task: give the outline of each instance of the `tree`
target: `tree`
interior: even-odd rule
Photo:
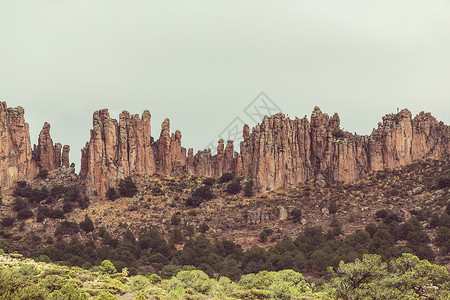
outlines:
[[[335,200],[331,200],[329,206],[329,208],[328,209],[330,214],[334,214],[338,211],[338,207],[337,206]]]
[[[94,229],[94,225],[92,221],[86,213],[84,221],[80,222],[79,227],[84,231],[88,233],[88,232],[92,232]]]
[[[411,254],[405,252],[402,256],[388,263],[382,262],[381,257],[377,255],[364,255],[362,260],[356,259],[354,262],[345,264],[342,260],[336,272],[331,267],[329,270],[332,277],[330,284],[332,295],[339,299],[417,299],[421,298],[434,299],[444,299],[450,295],[450,287],[448,286],[449,274],[445,267],[432,264],[426,260],[422,260]]]
[[[117,273],[117,271],[115,267],[111,261],[109,260],[104,260],[101,264],[100,269],[102,273],[107,274],[113,274]]]
[[[119,192],[122,197],[131,197],[135,195],[138,191],[137,187],[134,182],[132,178],[129,176],[124,179],[120,180],[119,185]]]
[[[181,271],[181,268],[177,266],[173,265],[167,265],[163,267],[161,271],[161,278],[165,279],[169,279],[176,275],[177,274]]]

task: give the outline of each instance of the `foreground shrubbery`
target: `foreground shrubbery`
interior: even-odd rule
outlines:
[[[410,253],[384,264],[378,255],[366,255],[360,260],[346,264],[342,262],[336,271],[330,269],[331,281],[322,292],[314,292],[314,284],[307,283],[301,274],[292,270],[284,270],[276,272],[264,271],[243,276],[236,283],[223,276],[215,280],[202,271],[189,267],[178,268],[169,279],[162,279],[156,274],[129,276],[126,267],[119,274],[110,261],[106,261],[89,271],[78,268],[59,266],[22,259],[0,254],[0,299],[38,299],[78,300],[91,299],[102,300],[117,299],[119,295],[127,299],[303,299],[384,299],[389,300],[412,299],[448,299],[450,292],[449,273],[444,267],[434,265],[425,260],[420,260]]]

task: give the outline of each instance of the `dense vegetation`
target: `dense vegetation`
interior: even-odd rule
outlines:
[[[447,299],[450,295],[449,274],[444,267],[431,264],[410,254],[405,254],[401,257],[388,263],[383,263],[378,255],[365,255],[363,259],[346,264],[341,262],[337,270],[329,269],[330,284],[323,286],[319,292],[315,285],[307,282],[301,274],[292,270],[284,270],[276,272],[266,271],[245,275],[237,281],[233,281],[226,277],[212,278],[202,271],[188,266],[175,270],[164,278],[150,272],[145,275],[130,276],[126,267],[119,273],[110,261],[106,260],[89,271],[74,267],[66,267],[23,259],[20,255],[4,255],[0,249],[0,299],[10,300],[17,299],[33,299],[84,300],[90,299],[105,300],[116,299],[120,295],[133,300],[150,299],[309,299],[381,299],[392,300],[425,298],[430,299]]]

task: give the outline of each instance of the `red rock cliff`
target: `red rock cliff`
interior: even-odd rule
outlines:
[[[13,186],[16,181],[33,179],[38,173],[41,168],[50,171],[61,166],[61,144],[58,143],[54,144],[50,136],[50,124],[45,122],[39,136],[38,144],[32,151],[29,130],[29,125],[25,123],[24,114],[24,110],[21,106],[14,108],[8,108],[6,102],[0,102],[0,186],[5,188]],[[64,165],[68,164],[69,158],[69,146],[65,145],[62,155],[62,160]]]
[[[94,127],[91,131],[91,140],[82,151],[81,177],[87,178],[89,188],[103,194],[110,187],[116,187],[119,179],[131,174],[152,175],[156,172],[173,176],[183,174],[209,176],[220,176],[224,173],[229,172],[251,179],[258,188],[269,189],[295,186],[321,173],[325,174],[338,181],[350,182],[363,177],[370,171],[396,167],[427,156],[439,156],[450,152],[450,127],[438,121],[428,113],[421,113],[413,119],[409,110],[403,110],[397,114],[386,115],[370,136],[358,136],[341,130],[339,116],[335,113],[331,118],[316,106],[309,121],[306,117],[291,119],[279,114],[264,118],[262,122],[251,130],[246,124],[243,130],[243,141],[240,145],[240,153],[235,152],[232,140],[225,147],[223,139],[218,141],[217,154],[212,157],[210,149],[199,151],[194,155],[193,149],[187,150],[181,146],[181,131],[171,132],[168,118],[163,122],[158,141],[152,141],[150,126],[150,114],[146,111],[140,119],[137,115],[130,116],[126,111],[120,115],[119,122],[110,118],[107,109],[94,113]]]
[[[24,119],[24,110],[21,106],[14,108],[8,108],[6,102],[0,102],[0,187],[11,187],[16,181],[34,178],[38,172],[38,167],[32,159],[32,152],[28,125]]]

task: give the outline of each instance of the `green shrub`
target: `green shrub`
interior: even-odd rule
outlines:
[[[155,284],[160,283],[162,279],[161,278],[161,277],[156,274],[152,273],[147,273],[146,276],[148,280],[151,284]]]
[[[109,274],[111,275],[117,273],[117,271],[115,267],[111,261],[109,260],[104,260],[101,264],[100,269],[103,274]]]
[[[226,192],[233,195],[238,194],[240,191],[241,193],[242,188],[239,182],[237,181],[233,181],[232,183],[228,184],[227,189],[226,187]]]
[[[0,249],[1,249],[6,253],[8,253],[10,245],[7,241],[1,238],[0,239]]]
[[[202,186],[198,188],[192,193],[192,197],[198,197],[204,200],[210,200],[214,198],[215,198],[215,196],[212,192],[208,186]]]
[[[53,300],[88,300],[88,297],[86,293],[82,291],[77,287],[73,285],[64,285],[61,289],[53,291],[54,292],[50,293],[48,299]]]
[[[6,217],[2,219],[2,227],[10,227],[14,226],[15,220],[14,218],[10,217]]]
[[[181,271],[181,269],[179,266],[173,265],[167,265],[163,267],[161,271],[161,277],[164,279],[170,279]]]
[[[110,187],[107,191],[105,195],[108,200],[112,200],[113,201],[119,198],[120,196],[120,195],[116,189],[112,187]]]
[[[230,173],[224,173],[218,180],[219,183],[223,183],[231,181],[234,179],[234,175]]]
[[[375,214],[376,218],[381,219],[385,219],[388,215],[388,211],[384,209],[380,210],[378,210]]]
[[[92,221],[86,213],[84,221],[80,222],[79,227],[84,231],[88,233],[88,232],[92,232],[94,229],[94,225]]]
[[[173,214],[175,215],[172,215],[170,223],[171,225],[178,226],[181,222],[182,221],[180,216],[177,214]]]
[[[49,173],[48,170],[42,169],[41,169],[38,174],[37,177],[37,178],[42,179],[46,179]]]
[[[15,198],[12,204],[13,206],[13,210],[16,211],[20,211],[28,208],[28,201],[21,197],[15,197]]]
[[[244,189],[244,196],[247,197],[252,197],[254,195],[253,190],[253,182],[250,181],[246,183]]]
[[[205,233],[211,228],[204,222],[200,225],[199,230],[199,232],[204,233]]]
[[[119,192],[122,197],[131,197],[135,195],[138,191],[137,187],[134,182],[132,178],[129,176],[124,179],[120,180],[119,185]]]
[[[185,200],[186,207],[187,206],[194,207],[199,207],[201,203],[205,202],[204,201],[202,198],[194,196],[192,196]]]
[[[294,223],[299,223],[301,220],[302,213],[301,210],[302,209],[296,208],[289,212],[289,215],[291,219]]]
[[[28,277],[24,275],[14,271],[10,269],[0,269],[0,299],[10,300],[17,299],[24,299],[42,300],[47,299],[46,296],[45,291],[37,285]]]
[[[106,291],[103,292],[99,295],[93,298],[95,300],[117,300],[118,298],[114,295]]]
[[[446,175],[448,176],[444,176],[440,178],[439,177],[438,184],[439,189],[442,189],[450,187],[450,175]]]
[[[215,179],[211,177],[207,178],[206,178],[201,182],[205,185],[208,186],[210,186],[214,185],[215,181]]]
[[[335,200],[331,200],[328,208],[330,214],[334,214],[337,213],[338,209],[337,204],[336,206],[336,202]]]
[[[137,275],[129,278],[128,277],[127,287],[127,291],[132,293],[138,291],[143,290],[150,284],[149,280],[145,277],[141,275]]]
[[[24,209],[17,212],[17,219],[20,220],[25,220],[30,218],[33,217],[33,214],[31,210],[27,209]]]

